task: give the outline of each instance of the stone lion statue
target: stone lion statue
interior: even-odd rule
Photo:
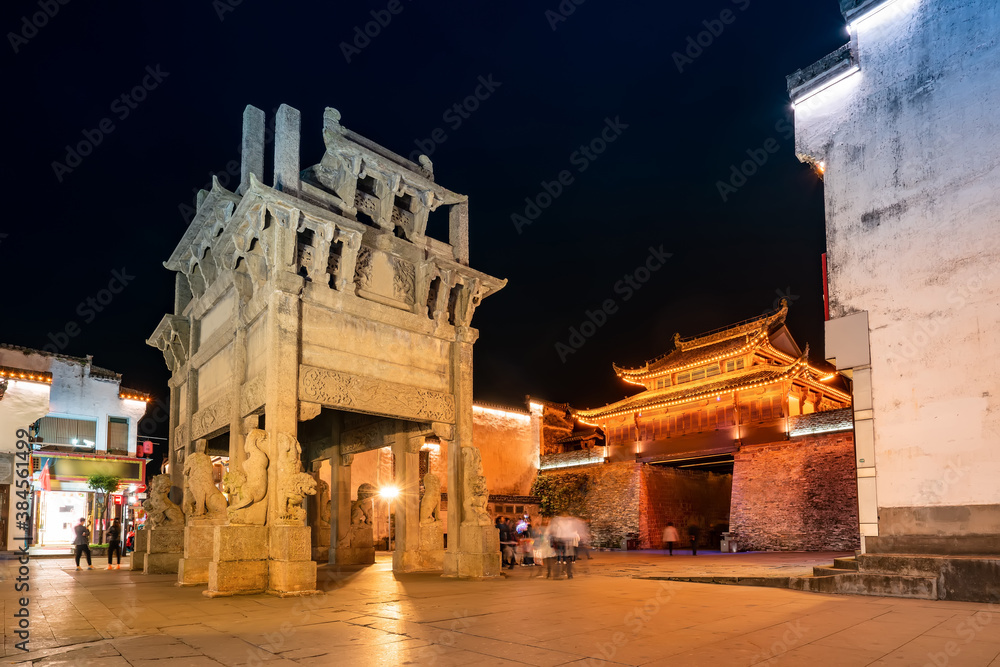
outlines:
[[[424,488],[424,494],[420,504],[420,524],[423,525],[435,523],[440,520],[441,491],[440,490],[441,486],[438,477],[433,473],[428,472],[423,478]]]
[[[357,499],[351,503],[351,523],[345,534],[338,542],[339,547],[359,547],[366,548],[371,547],[373,540],[373,529],[371,513],[373,509],[372,499],[377,493],[376,487],[368,483],[364,483],[358,486]]]
[[[183,509],[187,516],[191,518],[226,518],[227,502],[225,497],[215,484],[213,464],[210,456],[205,453],[206,444],[205,440],[199,440],[196,445],[196,452],[189,455],[184,463],[184,490]]]
[[[279,433],[278,487],[280,502],[281,519],[286,521],[303,522],[306,517],[306,511],[303,506],[305,495],[315,495],[317,490],[316,480],[312,475],[301,471],[301,446],[295,438],[285,433]]]
[[[168,496],[172,483],[169,475],[162,474],[155,477],[151,480],[149,498],[143,502],[143,507],[147,514],[148,529],[164,528],[183,528],[185,519],[184,514],[180,507],[170,500]]]

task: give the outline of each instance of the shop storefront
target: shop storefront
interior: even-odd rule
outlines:
[[[144,490],[146,460],[137,458],[42,451],[32,453],[36,495],[35,532],[37,546],[50,546],[73,543],[73,527],[78,524],[80,518],[86,518],[88,526],[93,534],[106,526],[96,524],[98,494],[88,487],[87,479],[96,474],[121,477],[120,493],[112,495],[108,520],[117,517],[127,521],[130,517],[127,508],[135,502]]]

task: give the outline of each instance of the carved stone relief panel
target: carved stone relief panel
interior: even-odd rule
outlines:
[[[232,397],[227,391],[223,396],[208,406],[195,413],[192,418],[192,427],[191,438],[196,439],[205,437],[210,434],[229,425],[231,420],[232,404]]]
[[[299,399],[321,403],[328,407],[343,408],[349,410],[410,419],[454,423],[455,419],[454,399],[452,395],[382,380],[302,365],[300,371]]]

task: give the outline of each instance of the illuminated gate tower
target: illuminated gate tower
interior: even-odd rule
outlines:
[[[244,114],[242,180],[235,193],[217,183],[199,194],[196,216],[164,266],[177,273],[174,312],[165,316],[147,342],[161,350],[172,373],[170,471],[175,491],[185,487],[184,460],[201,452],[229,455],[230,471],[239,488],[213,516],[188,516],[180,584],[208,583],[208,594],[308,592],[317,586],[303,496],[316,492],[316,484],[302,477],[301,464],[332,466],[329,561],[344,564],[364,559],[365,515],[352,499],[351,466],[354,455],[391,445],[397,486],[395,569],[420,569],[418,452],[428,437],[448,443],[448,550],[438,568],[453,576],[491,576],[499,573],[497,535],[489,520],[478,452],[472,445],[472,347],[479,334],[470,323],[480,301],[506,283],[469,267],[468,199],[435,183],[431,162],[423,155],[418,165],[342,127],[338,110],[325,109],[323,131],[326,150],[320,163],[302,171],[299,159],[300,112],[282,104],[275,119],[273,186],[264,184],[265,119],[262,111],[248,106]],[[428,219],[435,210],[447,211],[448,242],[427,236]]]
[[[613,367],[618,378],[644,389],[640,393],[600,408],[573,411],[582,422],[603,429],[606,439],[605,459],[611,462],[634,461],[690,471],[733,473],[732,511],[734,524],[743,524],[744,537],[766,548],[776,548],[772,536],[760,534],[768,528],[756,526],[760,517],[753,514],[761,493],[766,493],[766,483],[756,488],[758,480],[745,476],[752,466],[783,466],[779,456],[793,456],[811,469],[821,469],[819,450],[826,446],[815,433],[840,431],[836,456],[852,462],[853,439],[847,434],[851,429],[850,398],[838,373],[821,369],[808,360],[808,348],[801,350],[784,324],[788,306],[784,301],[776,312],[705,334],[688,338],[674,337],[674,350],[637,368]],[[649,539],[656,545],[655,526],[672,517],[645,517]],[[836,517],[835,521],[852,534],[857,534],[856,517]],[[793,543],[802,548],[817,548],[815,539],[805,537]],[[844,483],[834,493],[856,497],[856,488],[847,488]],[[744,510],[751,513],[744,521]]]

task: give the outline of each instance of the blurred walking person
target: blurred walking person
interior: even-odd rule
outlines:
[[[668,522],[663,533],[663,541],[670,555],[672,556],[672,554],[674,543],[680,541],[679,534],[677,530],[672,522]]]
[[[88,568],[93,570],[91,552],[89,547],[90,539],[90,532],[86,525],[86,518],[80,518],[78,525],[74,527],[75,536],[74,543],[76,570],[81,570],[80,563],[81,557],[85,552]]]

